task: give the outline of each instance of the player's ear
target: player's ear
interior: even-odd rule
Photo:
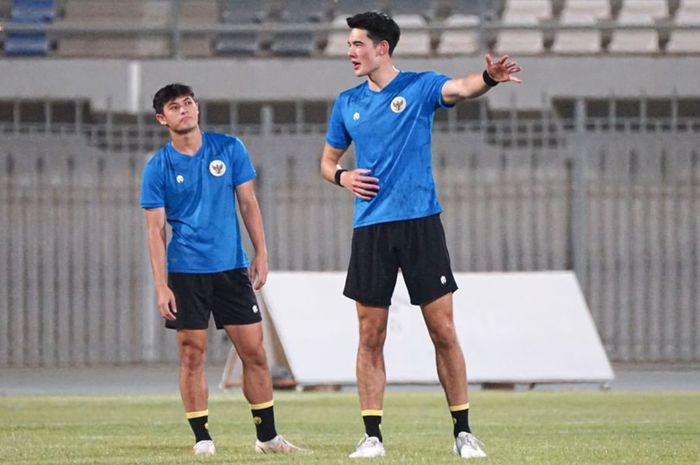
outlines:
[[[155,116],[155,117],[159,124],[164,125],[162,126],[167,126],[167,123],[164,115],[160,113],[156,113]]]

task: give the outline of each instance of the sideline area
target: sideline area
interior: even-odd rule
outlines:
[[[120,366],[112,367],[76,368],[0,369],[0,396],[67,395],[99,395],[178,394],[177,379],[178,366],[174,363],[170,364]],[[611,391],[700,391],[700,365],[614,365],[615,378],[610,384]],[[595,390],[601,387],[596,384],[554,384],[534,386],[534,390]],[[217,392],[223,368],[217,365],[208,368],[207,375],[211,392]],[[417,391],[439,389],[439,385],[399,385],[388,387],[388,390]],[[481,389],[481,385],[472,385],[471,389],[476,390]],[[354,390],[355,386],[345,386],[343,390]],[[528,387],[517,385],[517,391]]]

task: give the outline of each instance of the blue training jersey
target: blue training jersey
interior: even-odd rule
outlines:
[[[448,108],[452,106],[444,103],[441,96],[442,87],[449,77],[435,72],[405,72],[401,71],[385,88],[378,92],[371,90],[366,82],[342,92],[335,101],[326,136],[327,144],[338,149],[345,149],[354,141],[357,167],[371,170],[370,175],[379,178],[379,190],[377,195],[369,201],[355,197],[355,211],[353,223],[354,228],[386,222],[421,218],[442,212],[438,198],[432,173],[431,150],[431,135],[434,113],[438,107]]]
[[[161,148],[145,165],[142,178],[141,207],[146,209],[164,207],[167,220],[172,228],[172,237],[167,248],[167,263],[169,272],[210,273],[248,267],[249,261],[242,244],[235,204],[235,187],[255,178],[256,174],[245,146],[238,138],[226,135],[202,132],[202,144],[197,153],[191,156],[180,153],[169,143]]]

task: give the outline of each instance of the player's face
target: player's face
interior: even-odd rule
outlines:
[[[156,116],[160,123],[176,133],[183,134],[193,131],[198,127],[198,103],[190,96],[183,96],[174,99],[166,103],[163,109],[163,113]]]
[[[375,45],[372,40],[368,37],[366,30],[362,29],[352,28],[348,40],[348,56],[353,66],[354,74],[358,77],[365,76],[376,70],[380,64],[380,44]]]

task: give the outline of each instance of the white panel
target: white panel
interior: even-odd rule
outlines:
[[[546,272],[542,273],[463,273],[455,275],[460,289],[455,295],[455,321],[467,361],[470,382],[603,382],[613,378],[613,373],[575,278],[571,272]],[[269,312],[296,380],[302,384],[340,383],[351,384],[355,382],[355,358],[357,342],[357,326],[354,302],[342,296],[345,272],[275,272],[270,274],[264,293]],[[403,281],[399,279],[390,311],[388,335],[385,350],[388,383],[437,382],[433,348],[423,322],[420,309],[410,305]]]

